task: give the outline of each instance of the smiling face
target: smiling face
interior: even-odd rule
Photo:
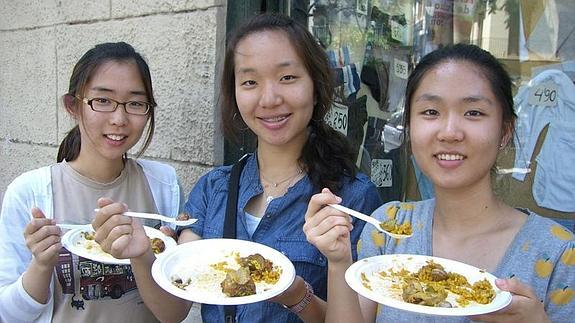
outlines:
[[[470,187],[476,184],[490,185],[490,169],[494,165],[500,145],[504,141],[508,140],[508,136],[504,136],[502,124],[502,109],[491,89],[490,84],[481,70],[475,65],[464,60],[448,60],[429,70],[423,77],[411,100],[411,107],[409,125],[412,151],[418,165],[438,189],[460,189]]]
[[[312,116],[314,105],[314,86],[311,78],[303,63],[285,33],[280,31],[264,31],[251,34],[239,42],[235,52],[234,62],[235,68],[235,91],[236,101],[241,115],[245,123],[258,136],[258,149],[267,146],[283,147],[290,146],[302,147],[307,137],[307,126]]]
[[[89,105],[78,100],[80,112],[76,114],[79,119],[82,145],[78,159],[91,162],[97,161],[105,163],[122,163],[122,156],[139,141],[150,115],[135,115],[127,114],[123,106],[118,106],[115,112],[97,112],[92,110]],[[87,99],[100,98],[109,98],[120,102],[133,101],[147,101],[147,97],[145,87],[136,64],[132,61],[108,61],[97,68],[86,85],[82,95]]]

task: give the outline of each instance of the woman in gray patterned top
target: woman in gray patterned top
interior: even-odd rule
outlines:
[[[472,317],[445,317],[421,315],[383,306],[357,295],[345,282],[344,273],[351,264],[348,216],[324,205],[330,203],[338,203],[341,199],[326,190],[312,198],[308,208],[304,230],[308,240],[322,251],[329,261],[327,321],[332,322],[425,322],[442,321],[462,322],[473,320],[488,322],[570,322],[575,316],[575,241],[571,232],[553,221],[539,216],[530,211],[513,208],[499,200],[492,189],[491,172],[499,151],[510,141],[514,127],[515,116],[509,75],[492,55],[476,46],[459,44],[434,51],[422,59],[409,78],[406,94],[406,121],[412,152],[419,167],[432,181],[437,196],[433,199],[411,203],[390,202],[377,209],[372,215],[382,221],[391,215],[400,223],[409,222],[413,224],[413,237],[399,241],[382,236],[372,227],[365,226],[358,247],[358,258],[397,253],[418,254],[448,258],[486,270],[501,278],[494,281],[499,289],[511,292],[512,300],[508,306],[496,312]]]

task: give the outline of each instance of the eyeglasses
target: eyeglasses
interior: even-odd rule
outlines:
[[[133,101],[121,102],[108,98],[102,97],[89,99],[76,97],[90,106],[93,111],[100,112],[115,112],[119,105],[123,106],[126,113],[134,115],[146,115],[151,110],[152,104],[146,102],[138,101]]]

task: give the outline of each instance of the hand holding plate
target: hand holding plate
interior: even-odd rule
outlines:
[[[550,322],[546,314],[543,303],[539,301],[532,288],[515,278],[509,279],[496,279],[495,283],[497,287],[504,291],[510,292],[512,295],[511,303],[507,306],[500,310],[492,313],[469,317],[472,321],[491,322]]]

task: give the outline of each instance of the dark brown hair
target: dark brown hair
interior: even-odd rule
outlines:
[[[155,125],[155,109],[156,103],[154,98],[151,77],[148,65],[142,56],[130,45],[124,42],[117,43],[105,43],[99,44],[85,53],[76,64],[70,77],[68,93],[64,95],[63,100],[67,108],[76,104],[76,109],[81,102],[77,97],[83,97],[86,85],[88,84],[95,71],[103,64],[110,61],[127,62],[134,62],[138,69],[146,90],[147,102],[152,104],[148,115],[149,119],[149,123],[145,141],[141,149],[135,156],[140,157],[152,141]],[[79,155],[81,144],[81,136],[79,126],[75,125],[67,134],[61,143],[59,147],[57,158],[57,162],[61,162],[62,160],[71,161],[75,160]],[[78,109],[81,115],[82,109]]]
[[[477,46],[468,44],[457,44],[445,46],[426,55],[422,59],[417,65],[409,77],[406,89],[405,112],[404,124],[409,125],[410,116],[411,100],[425,74],[442,63],[449,61],[466,61],[475,65],[482,71],[489,83],[492,91],[502,109],[502,125],[505,134],[513,131],[515,121],[517,117],[514,108],[512,89],[512,83],[509,75],[502,65],[493,55]]]
[[[315,104],[311,120],[308,126],[309,130],[308,138],[302,150],[299,162],[306,170],[316,189],[327,187],[337,193],[341,187],[343,175],[354,177],[357,170],[354,161],[354,155],[351,145],[345,137],[324,122],[324,117],[331,108],[334,91],[333,75],[329,67],[327,56],[325,52],[306,28],[287,16],[276,14],[265,13],[256,16],[236,30],[227,43],[222,77],[220,103],[223,130],[226,137],[235,142],[243,130],[250,131],[241,118],[235,95],[235,68],[234,59],[236,47],[241,40],[254,33],[268,31],[279,31],[285,33],[298,55],[302,60],[307,71],[313,81]]]

